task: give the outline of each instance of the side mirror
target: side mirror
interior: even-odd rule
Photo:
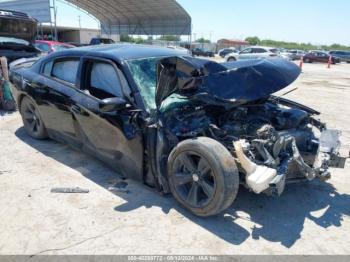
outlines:
[[[99,110],[104,113],[113,112],[124,109],[126,108],[128,104],[127,101],[122,98],[116,97],[112,98],[108,98],[101,101],[99,105]]]

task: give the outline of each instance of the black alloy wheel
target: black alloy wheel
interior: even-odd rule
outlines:
[[[25,130],[32,137],[38,139],[43,139],[47,138],[47,134],[46,129],[35,104],[29,98],[25,97],[22,100],[20,110]]]
[[[210,216],[218,214],[230,206],[236,197],[239,186],[239,175],[234,158],[228,150],[220,143],[208,137],[198,137],[200,138],[190,139],[180,142],[171,152],[168,159],[168,176],[169,186],[173,195],[186,209],[190,210],[193,214],[204,217]]]
[[[195,152],[188,151],[190,152],[183,152],[175,161],[173,167],[174,168],[173,181],[175,189],[180,197],[185,201],[189,203],[192,207],[199,208],[203,206],[213,199],[214,194],[216,185],[214,176],[211,168],[207,160],[202,156]]]

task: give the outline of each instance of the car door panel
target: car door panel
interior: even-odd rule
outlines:
[[[136,119],[137,111],[126,108],[113,112],[102,112],[99,108],[103,98],[99,98],[92,95],[88,86],[87,81],[91,84],[93,81],[88,69],[88,63],[102,63],[106,62],[105,60],[90,58],[85,58],[83,66],[81,80],[81,88],[79,96],[72,97],[73,102],[71,106],[71,111],[77,123],[76,132],[82,142],[83,151],[92,154],[110,166],[122,175],[126,177],[142,180],[143,176],[143,153],[144,153],[142,133],[137,131]],[[100,79],[105,85],[112,82],[102,78],[111,77],[111,72],[104,70],[99,72],[99,74],[107,74]],[[115,64],[109,63],[115,67],[117,71]],[[114,93],[117,97],[118,92]],[[93,70],[93,65],[90,70]]]
[[[76,147],[78,142],[75,133],[74,125],[70,108],[71,102],[70,98],[77,90],[71,87],[69,87],[59,82],[42,75],[37,75],[31,82],[26,84],[31,88],[27,91],[35,101],[38,107],[39,111],[50,137],[60,141],[69,143]]]
[[[79,99],[73,98],[75,100],[71,110],[77,122],[76,132],[82,142],[82,147],[84,151],[95,156],[126,177],[130,177],[135,179],[142,180],[143,170],[143,140],[142,135],[137,132],[133,122],[136,112],[132,112],[127,109],[113,113],[99,113],[99,101],[95,98],[85,94],[81,94]]]

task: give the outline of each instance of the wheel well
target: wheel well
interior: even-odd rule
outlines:
[[[24,94],[20,94],[17,100],[17,106],[20,113],[21,109],[21,104],[24,97],[26,97],[26,95]]]

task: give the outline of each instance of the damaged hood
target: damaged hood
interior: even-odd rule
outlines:
[[[274,58],[272,59],[250,60],[219,64],[215,62],[189,57],[171,57],[162,59],[158,64],[157,75],[156,103],[158,108],[166,98],[175,93],[185,96],[196,98],[212,103],[225,104],[230,103],[237,105],[269,97],[272,94],[288,86],[297,79],[301,71],[297,65],[283,59]]]

